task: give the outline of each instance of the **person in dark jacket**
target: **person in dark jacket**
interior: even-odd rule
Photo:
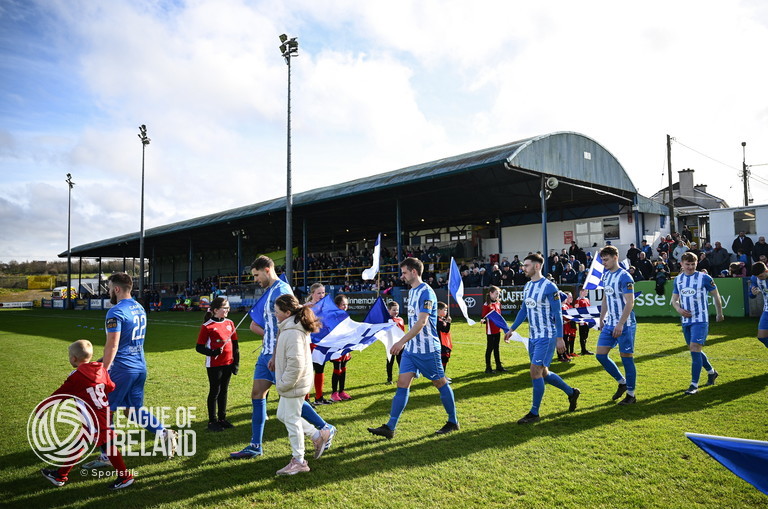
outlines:
[[[738,250],[747,255],[748,259],[751,259],[754,246],[752,239],[746,235],[744,231],[740,231],[738,235],[734,240],[732,244],[732,252],[737,254]]]

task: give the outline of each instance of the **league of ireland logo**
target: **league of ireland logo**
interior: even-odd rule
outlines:
[[[58,467],[73,465],[77,458],[87,458],[95,447],[99,430],[95,411],[81,399],[75,396],[60,394],[45,399],[30,414],[27,425],[27,438],[32,449],[39,458],[49,464]]]

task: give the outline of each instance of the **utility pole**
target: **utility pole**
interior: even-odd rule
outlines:
[[[670,232],[675,234],[675,221],[674,202],[672,178],[671,144],[671,135],[666,135],[667,147],[668,178],[668,185],[669,199],[668,206],[670,218]]]
[[[745,152],[746,142],[742,142],[743,156],[743,168],[742,175],[743,181],[744,207],[749,206],[749,168],[745,161]]]

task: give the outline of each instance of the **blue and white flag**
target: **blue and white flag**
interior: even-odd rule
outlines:
[[[509,327],[503,316],[494,310],[487,314],[484,318],[487,321],[489,321],[501,329],[506,333],[509,332]]]
[[[592,328],[597,328],[597,322],[599,318],[601,310],[601,306],[590,306],[588,307],[563,309],[563,320],[570,320],[579,325],[587,325]]]
[[[390,322],[387,312],[386,322],[372,323],[359,323],[352,320],[346,312],[337,308],[329,294],[313,306],[313,310],[322,323],[321,331],[312,334],[312,342],[316,345],[312,354],[313,362],[321,364],[350,352],[363,350],[377,340],[383,343],[388,352],[394,343],[403,337],[404,333],[394,322]],[[380,308],[384,306],[380,297],[374,304],[366,319],[371,321],[384,319]]]
[[[376,242],[374,249],[373,256],[373,264],[369,269],[365,269],[362,273],[362,280],[371,280],[375,279],[377,274],[379,270],[380,262],[380,247],[381,233],[379,233]]]
[[[464,287],[460,272],[453,257],[452,256],[451,261],[448,288],[450,293],[454,298],[457,304],[466,320],[468,325],[473,325],[476,323],[468,317],[468,313],[466,303],[463,298],[464,294]]]
[[[603,287],[602,278],[605,271],[605,268],[601,261],[600,253],[596,252],[586,278],[585,282],[584,289],[589,290],[593,290],[599,287]],[[626,270],[628,270],[630,266],[630,262],[627,258],[618,263],[620,264],[618,265]]]
[[[685,433],[686,437],[736,475],[751,484],[764,494],[768,495],[768,452],[768,442],[764,441],[689,433]]]
[[[249,312],[251,319],[263,329],[265,325],[264,320],[264,308],[267,301],[266,294],[267,296],[267,292],[265,291],[252,307]]]

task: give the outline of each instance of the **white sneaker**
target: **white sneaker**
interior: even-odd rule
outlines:
[[[176,454],[178,446],[178,433],[174,430],[170,429],[166,429],[163,437],[165,449],[168,459],[171,459]]]
[[[87,463],[83,464],[83,468],[88,470],[92,469],[108,467],[112,466],[107,455],[101,453],[98,458]]]
[[[307,472],[311,471],[306,460],[304,460],[301,462],[292,457],[288,465],[284,467],[276,472],[277,475],[294,475],[298,473]]]

